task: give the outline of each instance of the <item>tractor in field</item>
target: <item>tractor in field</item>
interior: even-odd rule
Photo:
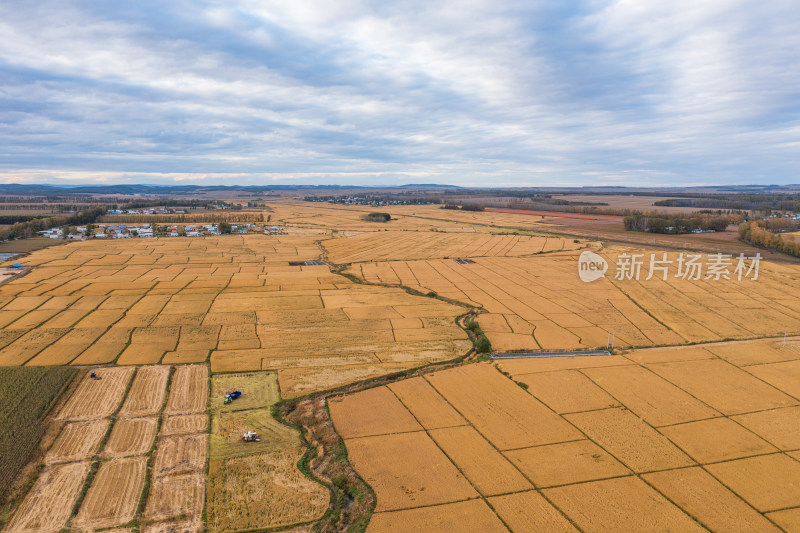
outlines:
[[[232,392],[225,395],[224,399],[224,403],[225,405],[230,404],[233,400],[237,399],[241,396],[242,392],[237,390]]]
[[[245,442],[259,442],[262,440],[261,439],[255,431],[248,431],[242,435],[242,440]]]

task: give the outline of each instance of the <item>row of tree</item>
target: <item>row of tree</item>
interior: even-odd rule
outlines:
[[[659,213],[649,214],[638,214],[625,216],[623,220],[625,229],[631,231],[665,234],[679,234],[690,233],[697,230],[704,231],[723,231],[731,224],[743,221],[741,215],[731,215],[703,213],[696,212],[687,214],[663,214]]]
[[[783,237],[779,234],[769,231],[766,226],[766,221],[760,220],[742,223],[739,227],[739,233],[740,239],[748,243],[773,249],[795,256],[800,257],[800,243],[794,241]]]

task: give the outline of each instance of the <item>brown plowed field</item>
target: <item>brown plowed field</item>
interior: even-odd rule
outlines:
[[[73,521],[73,526],[83,529],[94,529],[121,526],[131,521],[134,517],[145,480],[147,457],[133,457],[127,458],[115,459],[102,463],[82,503],[78,514]]]
[[[208,395],[208,367],[203,365],[176,366],[171,383],[168,401],[164,413],[169,414],[199,413],[206,410]]]
[[[166,391],[166,387],[171,367],[154,365],[139,368],[128,393],[126,400],[119,413],[121,416],[132,417],[145,416],[157,414],[161,410]]]
[[[96,373],[99,379],[91,379],[88,373],[84,377],[76,390],[67,401],[58,415],[58,419],[65,420],[87,420],[108,417],[116,410],[122,399],[129,381],[133,374],[134,368],[113,367],[96,369]]]
[[[56,440],[45,457],[44,462],[48,464],[63,462],[79,461],[89,459],[97,453],[101,442],[107,431],[109,423],[105,420],[94,420],[87,422],[75,422],[65,424]]]
[[[37,481],[13,516],[11,521],[5,531],[15,533],[57,533],[64,528],[71,514],[74,503],[79,494],[90,467],[89,462],[78,462],[46,467],[40,475]]]

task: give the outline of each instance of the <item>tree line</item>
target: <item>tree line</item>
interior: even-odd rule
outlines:
[[[741,215],[733,214],[709,213],[696,212],[696,213],[679,214],[645,213],[625,216],[623,220],[625,229],[631,231],[665,234],[681,234],[690,233],[696,230],[707,231],[723,231],[731,224],[740,222],[744,219]]]
[[[779,233],[774,233],[768,229],[767,224],[768,220],[761,220],[742,223],[739,227],[739,235],[741,240],[747,243],[780,251],[800,258],[800,243],[787,239],[782,238]]]

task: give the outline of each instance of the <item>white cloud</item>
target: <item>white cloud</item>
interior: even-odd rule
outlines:
[[[403,177],[461,184],[545,184],[725,182],[750,183],[768,174],[771,182],[796,182],[800,74],[794,63],[800,33],[792,4],[784,0],[763,4],[748,0],[698,2],[591,1],[581,5],[497,1],[384,3],[239,0],[235,2],[129,4],[119,9],[68,1],[0,6],[0,179],[172,180],[191,181],[330,180],[372,183]]]

